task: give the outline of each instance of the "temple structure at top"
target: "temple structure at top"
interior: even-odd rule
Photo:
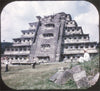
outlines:
[[[20,63],[27,64],[35,61],[40,62],[57,62],[64,61],[69,62],[70,60],[77,61],[78,58],[82,56],[83,56],[84,53],[83,48],[86,48],[91,57],[92,57],[98,53],[97,48],[96,50],[97,42],[90,42],[90,39],[89,34],[84,34],[82,27],[78,26],[78,25],[75,20],[72,20],[71,15],[63,12],[48,16],[44,16],[42,19],[40,16],[37,16],[38,21],[37,22],[29,23],[30,27],[28,30],[21,30],[22,34],[20,38],[14,38],[13,41],[13,45],[10,47],[6,48],[3,56],[7,56],[10,63],[15,64]]]

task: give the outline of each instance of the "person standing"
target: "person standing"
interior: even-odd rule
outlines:
[[[35,69],[36,62],[35,61],[32,65],[32,68]]]
[[[5,68],[5,72],[8,72],[8,61],[6,56],[5,58],[5,66],[6,64]]]

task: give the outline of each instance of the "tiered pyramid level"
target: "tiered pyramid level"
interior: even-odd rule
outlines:
[[[90,42],[89,38],[89,34],[84,34],[82,28],[78,26],[76,22],[71,18],[70,14],[66,14],[63,12],[48,16],[46,16],[43,18],[42,18],[39,16],[37,16],[38,20],[38,22],[30,23],[29,22],[30,28],[29,30],[22,30],[23,35],[19,38],[12,39],[14,40],[13,46],[10,48],[6,48],[4,55],[4,56],[8,56],[9,60],[9,62],[14,63],[25,63],[27,64],[35,61],[40,62],[51,62],[68,61],[75,61],[81,56],[83,56],[83,48],[86,48],[90,54],[91,58],[92,57],[98,53],[97,48],[96,50],[97,42]]]

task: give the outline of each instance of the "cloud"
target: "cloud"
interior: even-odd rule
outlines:
[[[97,10],[91,3],[88,8],[89,8],[89,11],[85,13],[79,14],[78,16],[74,17],[74,18],[78,24],[78,25],[82,26],[83,32],[85,33],[89,33],[90,35],[90,41],[99,41],[99,26],[98,28],[99,24],[99,15]]]
[[[4,8],[1,14],[1,40],[12,41],[13,38],[16,38],[21,36],[21,30],[24,30],[29,28],[29,27],[28,23],[37,21],[36,16],[40,15],[40,16],[44,17],[42,16],[50,15],[61,12],[64,12],[68,14],[71,14],[72,18],[75,19],[78,24],[83,27],[84,33],[89,33],[91,37],[92,35],[92,40],[98,41],[98,27],[97,29],[98,23],[98,16],[99,18],[97,11],[95,7],[89,3],[85,1],[54,1],[26,1],[28,2],[22,1],[19,2],[17,1],[10,3],[4,7]],[[96,31],[95,33],[97,34],[93,35],[94,29]],[[93,37],[94,35],[96,38],[95,40]]]

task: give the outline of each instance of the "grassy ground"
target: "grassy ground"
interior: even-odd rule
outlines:
[[[4,67],[2,67],[2,78],[5,84],[9,87],[15,89],[69,89],[67,88],[72,89],[76,88],[76,87],[75,83],[71,80],[67,83],[64,85],[58,85],[50,81],[49,80],[50,77],[56,73],[54,72],[57,72],[59,68],[63,66],[64,67],[68,67],[67,64],[68,63],[59,63],[55,64],[46,64],[36,65],[36,68],[34,69],[31,68],[31,65],[25,65],[13,66],[9,67],[9,71],[8,72],[4,72]]]
[[[65,67],[72,68],[70,67],[78,64],[73,64],[63,63],[59,62],[61,63],[51,64],[46,64],[36,65],[36,68],[34,69],[31,68],[31,65],[25,65],[11,66],[9,67],[9,71],[7,72],[3,72],[5,71],[5,67],[2,67],[1,73],[2,75],[2,79],[7,86],[13,89],[77,89],[75,82],[73,80],[69,80],[65,85],[58,85],[50,81],[49,82],[49,78],[57,72],[60,67]],[[92,59],[92,61],[87,62],[79,64],[84,68],[82,69],[85,69],[87,73],[87,75],[92,75],[96,74],[99,70],[99,55],[96,56],[96,57]]]

